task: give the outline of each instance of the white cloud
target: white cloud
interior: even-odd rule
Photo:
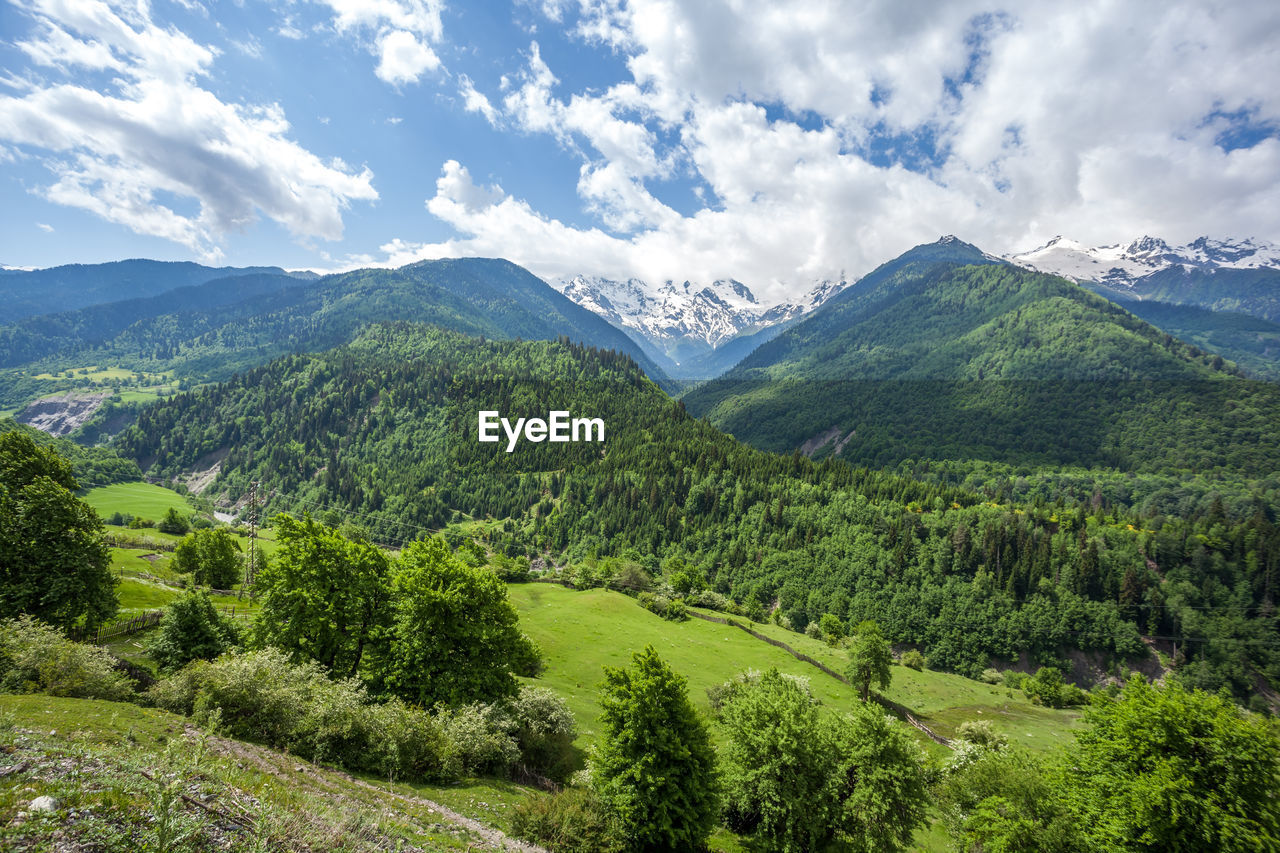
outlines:
[[[36,222],[36,227],[46,233],[52,233],[55,231],[54,227],[48,224],[44,223]]]
[[[431,48],[420,42],[411,32],[396,30],[384,34],[378,38],[379,63],[375,71],[376,75],[385,82],[397,85],[417,81],[424,72],[437,69],[440,65],[439,59]]]
[[[464,100],[464,106],[467,111],[480,113],[491,125],[497,126],[499,122],[499,114],[487,97],[476,89],[471,79],[463,73],[459,78],[459,88]]]
[[[52,201],[84,209],[137,232],[177,241],[211,260],[221,254],[220,244],[226,233],[246,227],[261,214],[278,222],[299,238],[340,239],[343,231],[342,212],[352,201],[377,199],[368,169],[357,172],[335,161],[326,162],[288,138],[289,125],[278,105],[227,104],[198,84],[217,54],[178,31],[153,24],[144,6],[89,0],[72,5],[51,0],[27,3],[26,9],[38,22],[38,34],[22,47],[34,61],[57,71],[72,68],[111,69],[117,75],[99,88],[68,82],[31,81],[21,97],[0,96],[0,138],[15,146],[43,151],[56,181],[41,192]]]
[[[374,72],[379,79],[396,86],[418,81],[425,73],[435,71],[441,67],[440,59],[430,45],[443,39],[442,3],[437,0],[313,0],[333,11],[333,24],[337,32],[362,38],[371,38],[369,45],[371,53],[379,60]]]
[[[532,204],[505,196],[487,205],[457,205],[457,169],[427,206],[460,232],[459,239],[413,250],[507,255],[546,276],[587,271],[645,278],[734,276],[775,297],[818,276],[857,275],[917,243],[951,232],[993,251],[1020,250],[1062,232],[1089,242],[1117,241],[1148,231],[1179,242],[1201,234],[1280,238],[1280,72],[1280,7],[1273,4],[1087,0],[1067,6],[1042,0],[1001,8],[979,0],[931,5],[927,13],[897,0],[838,5],[821,0],[716,0],[682,4],[667,0],[547,0],[542,13],[586,42],[622,56],[630,78],[567,91],[534,43],[521,69],[504,79],[501,114],[486,115],[492,124],[550,136],[582,162],[577,195],[602,228],[575,228],[541,215]],[[1245,114],[1271,137],[1228,152],[1217,140]],[[683,216],[657,198],[670,180],[682,181],[705,206]]]

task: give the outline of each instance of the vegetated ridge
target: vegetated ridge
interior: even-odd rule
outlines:
[[[919,644],[939,667],[976,675],[994,658],[1054,661],[1069,647],[1118,657],[1146,654],[1140,635],[1201,638],[1197,645],[1180,644],[1181,668],[1200,685],[1228,687],[1244,698],[1280,673],[1270,603],[1280,555],[1280,534],[1264,505],[1215,503],[1154,521],[1078,497],[1069,503],[1013,505],[982,502],[973,493],[798,456],[778,456],[751,449],[692,417],[647,380],[629,359],[565,343],[481,341],[439,330],[412,326],[380,326],[333,352],[284,358],[225,383],[195,390],[147,409],[117,445],[155,476],[176,477],[209,453],[227,452],[208,494],[235,501],[257,480],[276,508],[331,510],[366,524],[379,540],[392,543],[466,519],[496,519],[489,544],[500,552],[581,560],[607,557],[686,561],[697,581],[759,617],[776,608],[798,630],[829,612],[849,625],[874,617],[892,641]],[[513,451],[476,441],[476,411],[499,410],[508,418],[543,416],[552,407],[605,420],[606,444],[518,444]]]

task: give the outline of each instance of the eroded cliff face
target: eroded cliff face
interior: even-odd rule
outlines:
[[[18,422],[29,425],[58,437],[66,436],[90,420],[110,393],[85,394],[73,392],[44,398],[30,404],[15,417]]]

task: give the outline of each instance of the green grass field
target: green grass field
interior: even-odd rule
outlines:
[[[157,521],[163,518],[168,509],[172,506],[184,514],[191,514],[193,510],[184,497],[169,489],[159,486],[141,482],[132,482],[94,488],[85,493],[83,499],[93,507],[101,517],[105,518],[117,512]],[[155,531],[144,531],[151,534]]]
[[[951,737],[961,722],[976,719],[989,720],[1013,741],[1032,749],[1042,750],[1069,743],[1080,718],[1079,711],[1052,709],[1032,704],[1021,691],[987,684],[952,674],[894,666],[892,684],[884,693],[885,697],[911,709],[914,715],[942,736]],[[783,642],[840,672],[847,666],[847,652],[824,642],[771,624],[754,624],[753,630]]]
[[[510,599],[519,612],[521,628],[542,647],[547,670],[535,681],[562,694],[579,721],[581,746],[594,742],[599,711],[597,697],[603,666],[627,666],[632,653],[651,643],[663,658],[687,680],[692,701],[703,710],[709,708],[705,690],[746,670],[774,668],[809,679],[815,696],[830,708],[843,709],[858,701],[853,689],[809,665],[737,628],[694,619],[681,623],[668,622],[650,613],[624,594],[603,590],[575,591],[549,583],[510,584]],[[942,736],[951,735],[964,720],[989,720],[1012,740],[1035,750],[1066,743],[1079,714],[1034,706],[1020,692],[982,684],[957,675],[895,667],[886,697],[907,707]],[[775,637],[839,671],[845,667],[845,653],[811,638],[771,626],[756,626],[756,630]],[[910,729],[935,755],[942,749]]]

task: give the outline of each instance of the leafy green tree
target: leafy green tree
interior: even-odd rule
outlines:
[[[191,574],[196,584],[226,590],[242,580],[242,559],[236,539],[226,528],[220,527],[195,531],[183,539],[175,549],[172,568],[179,573]]]
[[[804,685],[771,669],[754,681],[734,682],[720,717],[729,742],[724,755],[726,815],[729,825],[738,832],[754,834],[769,850],[798,851],[818,849],[833,838],[838,804],[834,802],[833,727],[820,715],[813,697]]]
[[[685,679],[673,671],[651,646],[633,655],[629,669],[606,667],[601,701],[603,730],[591,760],[592,782],[606,810],[616,818],[631,850],[641,851],[701,850],[717,819],[720,788],[713,747],[707,727],[687,697]]]
[[[65,629],[80,625],[92,628],[114,614],[118,604],[110,568],[110,552],[103,539],[103,526],[95,511],[72,493],[78,486],[68,462],[17,430],[0,434],[0,612],[7,614],[28,614]]]
[[[386,622],[390,560],[383,550],[366,541],[353,541],[306,516],[300,520],[281,514],[273,522],[280,547],[274,560],[260,571],[254,588],[263,602],[255,622],[253,635],[255,643],[279,647],[295,661],[314,660],[336,675],[353,676],[359,672],[366,652]]]
[[[191,529],[188,519],[177,511],[176,507],[169,507],[163,519],[158,523],[157,528],[160,532],[176,535],[186,535]]]
[[[1061,772],[1055,759],[1037,756],[1019,749],[976,747],[973,741],[967,741],[966,760],[952,759],[935,789],[936,800],[941,807],[943,821],[957,849],[970,853],[981,851],[1008,853],[1071,853],[1084,850],[1084,841],[1068,808],[1061,784]]]
[[[508,600],[506,586],[488,567],[473,568],[456,557],[442,539],[417,539],[403,550],[392,574],[390,622],[386,644],[380,648],[376,672],[384,687],[405,700],[427,706],[440,702],[455,705],[514,696],[519,688],[512,667],[528,667],[530,656],[536,654],[529,641],[518,629],[518,615]]]
[[[913,740],[876,708],[860,704],[849,717],[822,713],[807,687],[775,670],[736,685],[720,717],[729,741],[724,757],[728,822],[738,831],[753,833],[765,849],[790,853],[825,849],[834,842],[857,851],[890,851],[904,849],[925,817],[927,804],[924,775]]]
[[[1086,699],[1084,692],[1074,685],[1065,682],[1059,669],[1052,667],[1041,667],[1034,676],[1023,680],[1022,689],[1033,703],[1055,708],[1060,708],[1084,703]]]
[[[1245,713],[1223,697],[1185,688],[1175,683],[1160,688],[1135,675],[1115,700],[1100,698],[1085,713],[1086,728],[1077,734],[1078,746],[1065,776],[1080,825],[1099,849],[1130,851],[1252,851],[1280,849],[1280,733],[1274,720]]]
[[[829,643],[834,645],[846,636],[846,628],[844,622],[838,617],[830,613],[825,613],[818,622],[823,636]]]
[[[177,670],[193,660],[211,660],[231,649],[238,641],[238,632],[231,620],[219,614],[204,590],[191,590],[170,603],[165,609],[158,632],[148,646],[148,651],[164,671]]]
[[[892,655],[889,642],[884,638],[877,623],[873,620],[867,620],[860,623],[855,631],[849,653],[849,664],[847,675],[851,683],[858,689],[864,703],[868,700],[872,683],[876,683],[881,690],[887,689],[891,680]]]

